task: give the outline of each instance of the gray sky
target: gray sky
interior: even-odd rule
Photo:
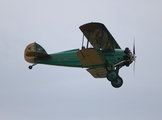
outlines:
[[[84,0],[80,1],[74,0],[22,0],[0,0],[0,49],[1,53],[0,58],[0,119],[3,120],[84,120],[151,120],[158,120],[162,118],[162,102],[161,59],[162,23],[162,7],[162,0],[156,0]],[[138,57],[136,61],[136,72],[134,77],[133,72],[133,64],[129,67],[123,67],[120,71],[119,75],[123,78],[124,82],[122,87],[118,89],[113,88],[110,83],[105,79],[95,79],[84,69],[62,67],[41,65],[37,65],[31,70],[27,69],[30,64],[24,60],[24,50],[27,45],[32,42],[36,42],[43,46],[49,54],[61,51],[73,49],[81,47],[82,34],[78,26],[90,22],[100,22],[104,24],[119,44],[123,49],[128,46],[132,49],[133,39],[134,35],[136,39],[136,52]]]

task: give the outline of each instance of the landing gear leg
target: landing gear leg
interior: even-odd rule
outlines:
[[[112,70],[107,73],[107,78],[109,81],[113,81],[117,79],[118,75],[116,71],[114,70]]]
[[[119,69],[122,67],[118,67],[115,69],[111,69],[113,70],[108,71],[107,75],[107,79],[110,81],[112,86],[116,88],[118,88],[122,86],[123,82],[122,78],[118,75],[119,71]],[[112,66],[112,68],[113,68],[113,67]]]
[[[36,64],[37,63],[34,64],[29,66],[28,68],[30,69],[34,68],[32,67],[36,65]]]
[[[118,74],[119,68],[115,68],[117,69],[115,71],[114,65],[111,65],[111,70],[107,72],[107,78],[109,81],[113,81],[117,79],[118,78]]]

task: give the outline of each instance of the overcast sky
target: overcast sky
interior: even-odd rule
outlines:
[[[162,0],[79,0],[20,0],[0,0],[0,86],[0,120],[154,120],[160,120],[162,117],[162,87],[161,71],[162,65],[161,61],[162,25]],[[29,64],[24,59],[24,50],[27,45],[33,42],[36,42],[43,46],[48,53],[53,53],[82,47],[81,46],[82,34],[78,26],[89,22],[100,22],[104,24],[122,48],[129,47],[132,49],[133,42],[133,38],[135,35],[136,43],[136,52],[137,56],[136,65],[136,71],[134,76],[133,73],[133,64],[128,67],[123,67],[120,71],[119,75],[123,78],[124,82],[122,87],[118,89],[113,88],[106,78],[104,79],[95,79],[84,69],[41,65],[37,65],[31,70],[28,69]]]

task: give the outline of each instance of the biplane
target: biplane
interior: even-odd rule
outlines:
[[[24,52],[24,57],[26,61],[33,64],[29,66],[29,69],[32,69],[34,65],[39,64],[53,65],[71,67],[87,68],[86,70],[95,78],[107,78],[111,83],[113,87],[117,88],[121,87],[123,83],[123,79],[119,76],[119,71],[123,66],[127,66],[127,67],[134,61],[136,57],[135,52],[135,45],[133,45],[133,54],[127,46],[123,51],[111,34],[103,24],[101,23],[91,22],[93,23],[88,23],[83,25],[79,27],[83,34],[82,46],[81,49],[74,49],[56,53],[50,54],[48,54],[42,46],[35,42],[28,45],[26,48]],[[85,36],[87,40],[86,45],[85,47],[84,45],[84,40]],[[89,44],[90,42],[91,46]]]

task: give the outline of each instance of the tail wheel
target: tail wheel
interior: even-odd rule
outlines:
[[[121,77],[119,77],[116,79],[117,80],[111,81],[112,86],[116,88],[118,88],[122,86],[123,85],[123,81]]]
[[[34,65],[35,67],[36,63],[34,63],[34,64],[29,66],[28,68],[31,69],[33,68]]]
[[[33,66],[31,65],[27,68],[32,69]]]

